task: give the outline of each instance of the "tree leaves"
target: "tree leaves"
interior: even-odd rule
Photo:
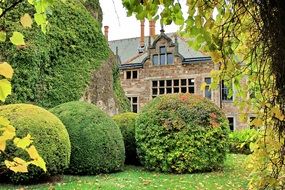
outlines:
[[[32,23],[33,23],[32,19],[30,15],[26,13],[27,14],[23,14],[25,15],[21,17],[20,21],[23,27],[26,28],[31,28],[32,27]]]
[[[3,79],[1,80],[0,81],[0,99],[3,103],[4,102],[7,96],[11,94],[12,88],[11,89],[11,84],[7,79]]]
[[[0,42],[5,42],[6,40],[6,32],[2,31],[0,31]]]
[[[6,62],[1,63],[0,61],[0,75],[4,76],[6,78],[11,79],[13,75],[13,70],[11,66]]]
[[[10,36],[10,40],[14,45],[18,46],[25,45],[24,36],[19,32],[13,32],[13,34],[11,38]]]

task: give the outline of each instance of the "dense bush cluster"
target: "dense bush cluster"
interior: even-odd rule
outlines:
[[[71,145],[71,155],[69,171],[72,174],[93,174],[104,173],[121,170],[124,164],[125,158],[125,152],[123,138],[119,128],[110,117],[94,105],[84,102],[68,102],[55,107],[50,111],[59,117],[66,127],[70,137]]]
[[[0,178],[6,177],[13,182],[18,183],[31,182],[58,174],[62,174],[64,170],[68,167],[70,159],[71,147],[68,133],[61,121],[56,116],[44,109],[33,105],[23,104],[11,104],[13,105],[1,106],[0,109],[0,115],[10,120],[11,124],[16,128],[17,137],[23,138],[29,133],[33,138],[33,142],[39,153],[46,163],[47,173],[46,173],[41,169],[33,165],[28,166],[28,173],[14,173],[10,171],[6,171],[5,173],[0,172],[1,173]],[[14,144],[10,142],[5,152],[12,157],[19,157],[23,159],[30,159],[27,153],[20,149],[16,148]],[[0,164],[4,159],[0,157]]]
[[[144,107],[137,118],[135,135],[137,143],[138,153],[141,162],[147,169],[168,172],[180,173],[202,171],[208,171],[213,170],[222,166],[226,157],[226,153],[228,150],[228,122],[223,112],[211,101],[198,96],[187,94],[175,94],[171,95],[165,95],[157,97]]]
[[[139,164],[136,152],[135,130],[135,123],[137,115],[136,113],[128,112],[126,113],[124,113],[113,116],[113,119],[118,126],[120,127],[124,140],[126,156],[125,164]]]
[[[101,31],[101,24],[88,12],[83,4],[77,0],[70,0],[63,3],[62,1],[55,1],[55,5],[49,12],[48,16],[49,26],[46,34],[43,33],[38,26],[34,23],[32,29],[26,29],[21,26],[19,19],[25,13],[33,12],[32,8],[27,1],[23,2],[7,14],[4,19],[0,20],[0,25],[5,23],[5,29],[10,37],[13,31],[18,31],[24,34],[26,42],[26,46],[18,48],[9,42],[1,43],[0,50],[0,61],[4,60],[10,63],[15,71],[12,82],[13,86],[13,94],[7,99],[6,103],[25,102],[31,102],[41,106],[50,108],[68,101],[78,100],[82,97],[91,77],[91,71],[96,70],[100,65],[102,61],[107,59],[109,53],[109,49],[106,41]],[[93,11],[99,11],[99,0],[91,0],[85,2],[93,6]]]
[[[244,130],[240,130],[232,132],[231,132],[229,136],[230,140],[230,151],[231,153],[240,154],[248,154],[252,153],[250,149],[250,144],[256,142],[258,138],[258,131],[253,129],[242,129]]]

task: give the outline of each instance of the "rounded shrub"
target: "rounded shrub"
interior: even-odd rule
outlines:
[[[135,138],[136,138],[138,154],[141,162],[147,169],[165,172],[182,173],[204,171],[210,171],[219,168],[223,165],[228,149],[228,122],[222,110],[209,100],[198,96],[187,94],[173,94],[160,96],[154,99],[142,109],[136,121],[136,127]]]
[[[87,174],[92,175],[90,174],[106,173],[121,170],[124,164],[125,156],[125,152],[123,138],[119,128],[110,117],[94,105],[84,102],[75,101],[62,104],[50,110],[51,112],[58,116],[64,124],[69,132],[71,144],[71,156],[70,165],[68,172],[72,174],[79,174],[83,175]]]
[[[113,119],[118,126],[120,127],[122,135],[123,135],[125,147],[126,157],[125,163],[128,164],[138,164],[138,160],[136,152],[135,130],[135,123],[137,115],[137,113],[129,112],[125,112],[127,113],[124,113],[113,116]]]
[[[62,174],[69,164],[71,151],[71,147],[68,133],[63,124],[55,115],[44,109],[33,105],[25,104],[10,104],[12,105],[0,106],[0,116],[7,118],[16,129],[16,136],[21,138],[29,134],[33,137],[33,144],[42,158],[43,158],[46,163],[47,171],[46,173],[41,169],[33,165],[29,165],[28,169],[28,173],[14,173],[10,171],[7,171],[0,176],[0,178],[5,177],[9,178],[12,182],[17,183],[35,182],[38,180],[58,174]],[[18,157],[27,160],[30,158],[27,153],[17,148],[10,141],[5,151],[11,158]],[[3,158],[0,157],[0,162],[3,163]]]

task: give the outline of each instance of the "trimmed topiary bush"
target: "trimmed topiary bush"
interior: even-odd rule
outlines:
[[[50,110],[51,112],[58,116],[64,124],[69,132],[71,144],[71,155],[70,166],[68,170],[70,174],[93,175],[91,174],[105,173],[122,170],[125,159],[125,152],[123,138],[119,128],[110,117],[94,105],[84,102],[75,101],[75,102],[64,103]]]
[[[198,96],[187,94],[173,94],[160,96],[156,98],[143,108],[138,117],[136,123],[136,131],[135,135],[137,143],[138,154],[141,162],[147,169],[165,172],[181,173],[203,171],[210,171],[219,168],[223,165],[228,149],[228,122],[222,110],[209,100]]]
[[[10,120],[11,124],[16,128],[17,137],[23,138],[29,133],[33,139],[33,143],[41,156],[46,163],[47,171],[46,173],[41,169],[33,165],[28,166],[28,173],[14,173],[10,171],[5,171],[0,177],[1,178],[6,177],[13,182],[16,183],[36,182],[38,180],[55,175],[60,174],[68,167],[70,159],[71,147],[68,133],[63,124],[55,115],[44,109],[33,105],[25,104],[11,104],[13,105],[1,106],[0,109],[0,115]],[[13,157],[18,157],[29,160],[29,157],[27,153],[20,149],[15,147],[12,142],[9,142],[5,152]],[[3,159],[0,155],[0,162],[3,163]]]
[[[229,134],[230,144],[230,152],[236,154],[251,154],[252,152],[250,149],[250,145],[251,143],[255,143],[257,141],[259,133],[257,130],[253,129],[244,129],[242,130],[234,131]]]
[[[137,117],[137,113],[129,112],[125,112],[127,113],[124,113],[113,116],[113,119],[118,126],[119,126],[123,136],[124,140],[126,156],[125,164],[139,164],[136,152],[135,130],[135,122]]]

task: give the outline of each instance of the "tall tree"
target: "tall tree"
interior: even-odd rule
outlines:
[[[237,94],[240,107],[243,111],[248,110],[254,110],[259,116],[252,122],[255,126],[263,129],[263,136],[252,149],[256,149],[252,157],[252,178],[249,188],[266,189],[266,188],[277,189],[285,189],[285,167],[284,163],[285,151],[285,18],[285,1],[275,0],[255,0],[251,1],[245,0],[187,0],[186,4],[181,4],[179,0],[143,0],[139,1],[129,0],[123,0],[123,4],[128,11],[128,15],[136,14],[137,19],[149,18],[147,19],[160,19],[162,23],[167,24],[174,23],[181,26],[183,34],[190,39],[189,45],[196,49],[200,49],[212,56],[213,62],[220,65],[220,71],[213,71],[211,76],[215,79],[212,87],[216,87],[221,79],[225,80],[228,84],[233,83]],[[188,12],[188,17],[184,19],[182,11],[182,6],[187,6]],[[241,81],[246,78],[247,83],[242,85]],[[248,97],[248,92],[251,92],[251,98]]]

